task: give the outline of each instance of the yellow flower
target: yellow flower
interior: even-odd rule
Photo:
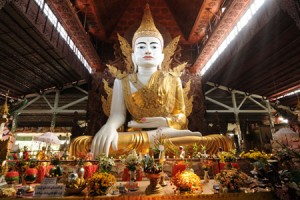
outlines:
[[[215,176],[215,180],[219,182],[221,186],[225,188],[226,187],[229,189],[234,190],[238,190],[241,188],[239,187],[248,186],[248,182],[249,178],[246,174],[233,168],[234,169],[227,170],[223,170]]]
[[[112,175],[105,172],[103,173],[99,172],[95,172],[92,177],[88,180],[88,184],[90,193],[97,194],[105,194],[106,190],[110,187],[114,185],[116,182],[116,178]]]
[[[243,152],[240,155],[241,158],[250,159],[248,160],[256,161],[261,160],[265,160],[269,159],[268,153],[267,155],[264,151],[260,151],[256,149],[255,150],[251,150],[248,152],[247,153]]]
[[[223,151],[219,153],[218,152],[218,157],[219,157],[221,162],[232,162],[236,160],[236,156],[235,155],[236,151],[235,150],[231,150],[233,151],[227,152]]]
[[[183,189],[191,191],[199,189],[202,187],[201,181],[199,176],[198,176],[194,173],[190,171],[186,170],[182,172],[178,172],[171,180],[171,183],[175,185],[177,190]]]

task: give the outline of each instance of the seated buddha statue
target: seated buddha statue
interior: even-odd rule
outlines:
[[[47,153],[46,148],[47,147],[43,146],[41,151],[39,151],[36,155],[36,159],[39,161],[45,161],[49,159],[49,157]],[[46,166],[50,164],[47,162],[39,162],[40,167],[41,166]]]
[[[184,95],[180,76],[185,64],[182,64],[175,68],[171,69],[162,65],[165,57],[164,53],[164,41],[162,36],[156,27],[152,18],[148,4],[145,9],[143,18],[141,24],[135,33],[132,40],[132,50],[126,40],[118,35],[123,53],[127,60],[127,65],[133,65],[133,73],[122,73],[112,66],[109,66],[110,70],[116,77],[114,83],[111,104],[110,115],[106,123],[96,134],[93,138],[89,136],[82,136],[75,139],[70,146],[70,155],[77,155],[77,152],[87,152],[90,147],[95,158],[101,153],[119,155],[129,152],[134,149],[138,152],[147,153],[157,134],[158,130],[166,136],[166,142],[167,148],[191,145],[206,145],[209,153],[210,145],[212,145],[211,151],[217,151],[218,147],[226,144],[225,150],[233,147],[231,142],[222,136],[218,135],[202,137],[201,132],[192,132],[186,128],[188,121],[185,112]],[[130,115],[132,120],[127,123],[132,132],[118,132],[117,130],[126,122],[127,110]]]

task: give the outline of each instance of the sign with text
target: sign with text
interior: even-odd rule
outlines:
[[[35,188],[33,196],[36,197],[59,197],[63,196],[65,189],[65,185],[36,185]]]
[[[45,185],[56,185],[57,181],[57,178],[55,177],[52,178],[46,177],[42,180],[42,183],[40,184]]]

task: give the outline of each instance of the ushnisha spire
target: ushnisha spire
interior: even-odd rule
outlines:
[[[163,37],[156,27],[153,20],[150,8],[148,2],[144,10],[144,14],[140,25],[136,32],[134,34],[132,42],[132,46],[134,46],[136,39],[140,37],[154,37],[158,38],[161,42],[162,48],[164,45]]]

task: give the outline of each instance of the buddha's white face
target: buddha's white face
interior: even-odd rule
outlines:
[[[162,52],[162,47],[161,43],[159,39],[154,37],[141,37],[136,39],[136,41],[133,48],[134,52],[132,53],[132,57],[133,61],[137,66],[150,68],[151,67],[155,67],[159,66],[162,62],[164,58],[164,54]]]

